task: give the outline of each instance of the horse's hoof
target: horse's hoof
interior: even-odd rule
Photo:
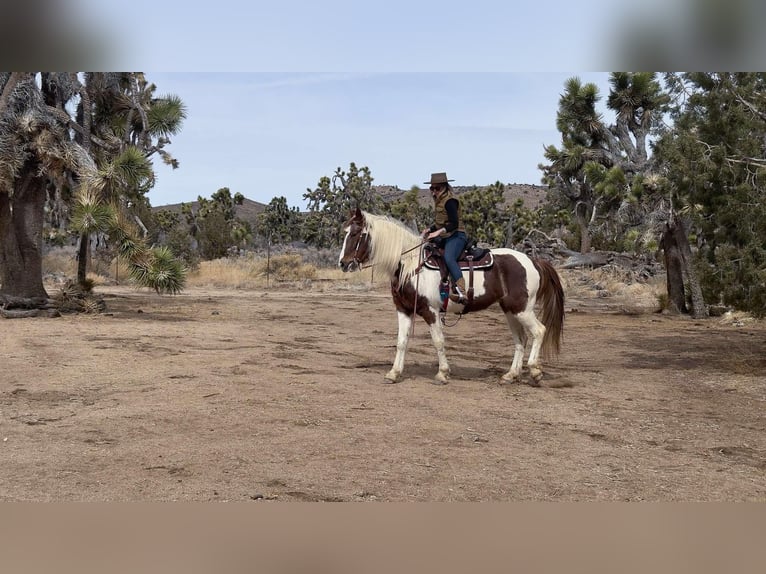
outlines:
[[[447,376],[441,372],[439,372],[432,381],[432,384],[439,385],[443,385],[447,384],[448,380]]]
[[[519,375],[514,375],[506,374],[501,377],[501,384],[504,383],[513,384],[518,382],[520,378]]]
[[[398,374],[390,372],[385,375],[383,383],[386,384],[392,384],[397,383],[399,382],[399,378]]]

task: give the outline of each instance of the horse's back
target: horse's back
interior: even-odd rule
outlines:
[[[524,253],[510,248],[494,248],[490,251],[496,259],[500,257],[500,261],[510,259],[514,260],[519,263],[526,273],[528,288],[534,285],[535,291],[540,279],[540,274],[532,259]]]

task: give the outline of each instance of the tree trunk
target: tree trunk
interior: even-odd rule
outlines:
[[[661,240],[661,245],[664,255],[664,261],[666,272],[666,285],[668,297],[668,310],[675,313],[686,313],[687,311],[683,278],[683,261],[677,239],[672,227],[668,224],[664,229]]]
[[[708,312],[704,300],[700,283],[693,266],[691,249],[683,222],[674,214],[666,225],[661,241],[661,247],[664,252],[669,302],[672,311],[690,313],[695,318],[708,317]],[[690,297],[691,308],[687,308],[686,299],[687,292],[686,285],[688,285],[688,293]]]
[[[90,243],[88,234],[80,234],[77,258],[78,263],[77,268],[77,284],[82,287],[84,287],[87,274],[87,265],[89,250],[89,245]]]
[[[37,175],[39,166],[35,163],[25,166],[24,175],[18,179],[12,197],[5,193],[0,193],[0,283],[0,296],[5,295],[26,298],[49,298],[42,283],[42,234],[46,193],[46,179]]]
[[[580,253],[585,254],[591,252],[591,238],[588,226],[588,222],[584,214],[580,214],[579,210],[575,210],[575,218],[580,230]]]
[[[691,306],[690,313],[695,318],[701,318],[709,316],[708,310],[705,304],[700,283],[693,265],[691,249],[685,227],[682,220],[675,218],[675,233],[682,258],[686,281],[688,285]]]

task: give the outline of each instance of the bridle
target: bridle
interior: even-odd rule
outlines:
[[[372,265],[363,266],[359,259],[359,250],[362,243],[363,238],[367,237],[368,242],[369,244],[369,234],[367,231],[363,231],[359,236],[355,247],[352,261],[360,270],[368,268],[372,266]]]

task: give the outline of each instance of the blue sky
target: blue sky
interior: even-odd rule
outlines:
[[[405,190],[428,179],[431,172],[446,171],[457,185],[483,185],[495,182],[539,184],[544,145],[561,143],[554,121],[565,80],[573,76],[598,84],[603,98],[608,92],[608,73],[552,72],[439,73],[435,72],[204,72],[146,72],[147,79],[157,85],[159,94],[173,93],[181,97],[188,109],[188,119],[167,149],[181,162],[177,170],[157,163],[157,184],[149,196],[153,205],[193,201],[199,196],[208,197],[222,186],[257,202],[268,203],[273,197],[284,196],[292,207],[306,208],[302,196],[308,187],[313,189],[322,176],[331,176],[337,167],[346,170],[351,162],[369,167],[376,184],[396,185]]]
[[[181,162],[178,171],[159,164],[157,187],[149,194],[153,205],[195,200],[225,187],[262,203],[283,195],[290,205],[304,208],[303,192],[340,167],[346,169],[350,162],[369,167],[376,183],[408,188],[426,180],[433,171],[446,171],[458,184],[539,183],[544,144],[559,144],[554,117],[565,80],[573,75],[596,83],[606,96],[608,74],[580,70],[683,69],[699,67],[699,56],[717,56],[705,68],[726,68],[736,54],[754,52],[735,69],[757,67],[762,57],[762,8],[756,0],[729,0],[725,3],[690,0],[648,0],[635,4],[606,0],[543,0],[515,2],[492,0],[217,0],[213,2],[180,0],[131,0],[128,11],[118,0],[54,0],[64,2],[75,21],[104,42],[97,54],[101,65],[85,69],[144,70],[162,93],[176,93],[186,102],[190,116],[168,150]],[[729,13],[739,16],[740,21],[720,18]]]
[[[479,72],[513,70],[525,71],[572,69],[586,61],[594,69],[603,69],[611,50],[605,50],[613,30],[606,24],[625,14],[625,9],[611,0],[543,0],[514,2],[495,0],[236,0],[197,1],[179,0],[131,0],[129,12],[118,0],[74,0],[86,6],[91,18],[107,22],[110,36],[127,48],[116,55],[130,61],[155,62],[153,69],[281,72],[288,71],[468,71]]]
[[[217,0],[213,2],[131,0],[129,12],[116,0],[75,0],[89,20],[112,44],[103,51],[107,69],[143,70],[161,93],[176,93],[188,106],[188,119],[168,150],[181,162],[179,170],[157,165],[158,185],[149,195],[153,205],[190,201],[225,187],[262,203],[283,195],[290,205],[305,208],[303,193],[340,167],[346,170],[351,162],[369,167],[376,183],[408,188],[426,180],[433,171],[446,171],[458,184],[539,183],[544,144],[559,144],[555,121],[558,99],[566,79],[576,75],[607,90],[607,73],[590,73],[577,70],[621,69],[610,61],[626,10],[610,0],[543,0],[520,2],[445,0]]]

